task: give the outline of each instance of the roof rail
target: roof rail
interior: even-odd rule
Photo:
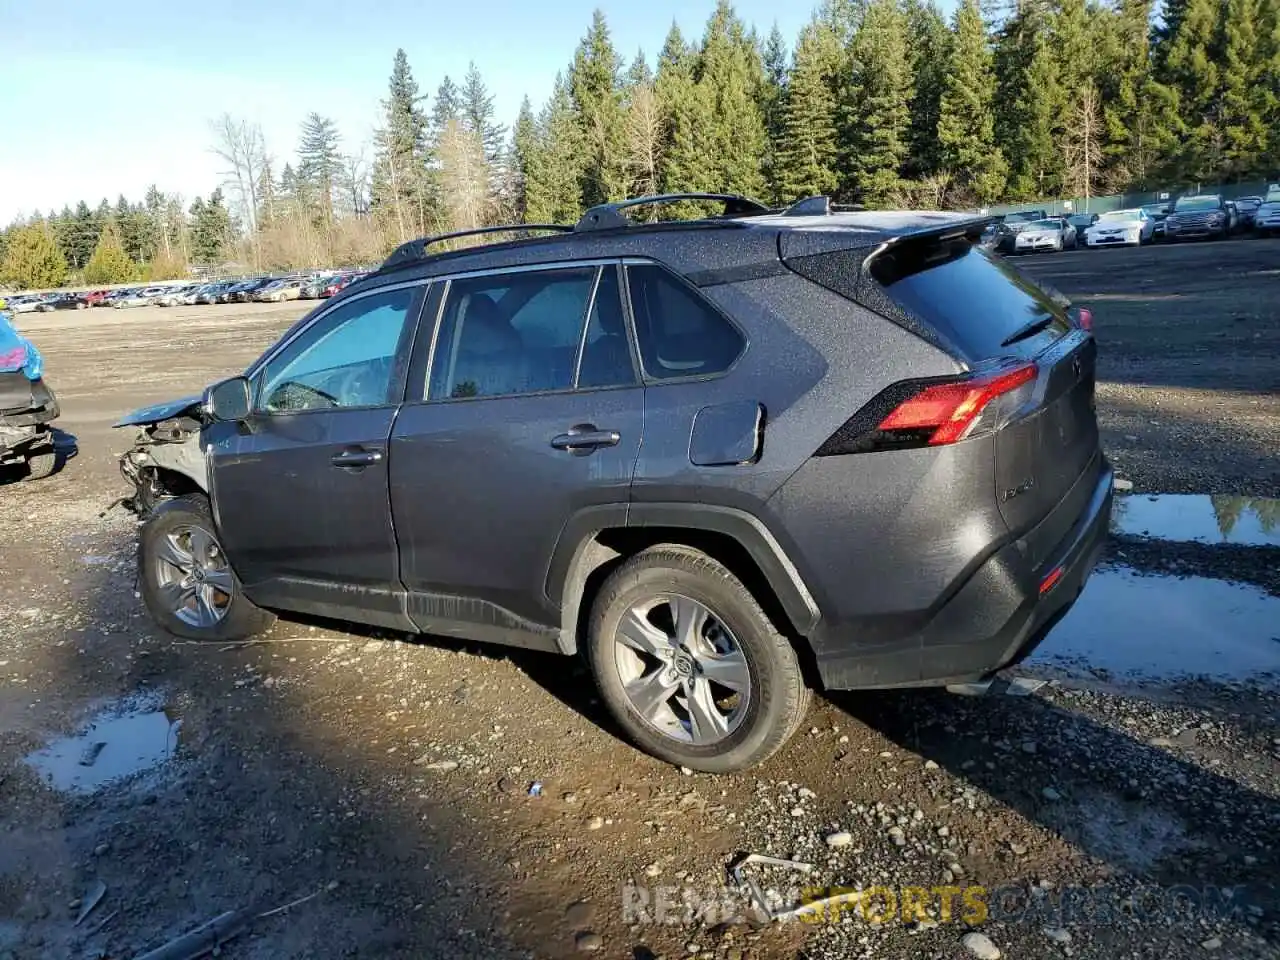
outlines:
[[[861,211],[865,209],[862,205],[852,204],[832,204],[830,197],[822,195],[815,195],[800,200],[783,210],[781,215],[789,217],[812,216],[824,216],[843,211]]]
[[[512,224],[468,229],[412,240],[402,244],[393,251],[381,265],[380,270],[392,269],[420,261],[427,256],[427,248],[432,245],[469,236],[519,232],[572,232],[575,228],[562,224]]]
[[[701,201],[722,202],[724,206],[723,216],[751,215],[769,212],[769,208],[758,202],[737,194],[693,193],[676,193],[646,196],[598,205],[589,209],[572,229],[578,232],[619,228],[628,226],[632,223],[621,211],[636,206],[685,201]]]

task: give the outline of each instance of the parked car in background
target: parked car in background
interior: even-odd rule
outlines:
[[[155,298],[164,294],[166,289],[160,287],[150,287],[131,291],[116,298],[113,302],[113,308],[127,308],[152,305]]]
[[[629,223],[621,203],[591,209],[572,233],[428,255],[421,239],[397,249],[380,271],[312,313],[244,371],[192,397],[138,411],[119,421],[141,435],[121,463],[140,514],[138,588],[155,621],[177,636],[228,643],[268,629],[273,607],[583,657],[614,720],[638,746],[672,763],[719,774],[755,765],[779,749],[804,722],[810,679],[830,689],[933,685],[983,678],[1029,654],[1078,598],[1107,538],[1114,486],[1094,415],[1096,344],[1059,302],[1003,260],[975,246],[986,218],[962,214],[840,213],[812,199],[787,216],[732,196],[723,216],[694,222]],[[697,288],[690,277],[717,277],[717,286]]]
[[[1280,235],[1280,194],[1274,199],[1266,199],[1255,211],[1252,227],[1259,236],[1266,237],[1274,233]]]
[[[90,306],[98,306],[102,305],[110,291],[105,289],[84,293],[85,302]]]
[[[253,292],[252,299],[258,302],[277,302],[298,299],[305,281],[297,278],[287,278],[273,281],[259,288]]]
[[[1000,218],[997,233],[996,249],[1003,253],[1012,253],[1015,249],[1015,237],[1031,223],[1041,221],[1047,217],[1047,213],[1043,210],[1017,212],[1004,215]]]
[[[1224,201],[1224,207],[1227,211],[1229,220],[1228,227],[1229,234],[1239,232],[1244,229],[1243,218],[1234,200]]]
[[[301,287],[299,298],[309,300],[322,298],[324,290],[330,283],[333,278],[329,276],[320,276],[308,279]]]
[[[1204,238],[1225,239],[1230,236],[1232,225],[1232,215],[1221,196],[1217,195],[1183,196],[1176,201],[1173,211],[1165,221],[1167,239],[1179,241]]]
[[[1237,197],[1233,201],[1237,209],[1241,222],[1239,226],[1242,231],[1253,228],[1256,212],[1263,202],[1263,197],[1256,196]]]
[[[39,312],[51,312],[65,310],[82,310],[87,308],[89,304],[83,295],[75,293],[61,293],[48,296],[38,306]]]
[[[1086,246],[1091,247],[1126,245],[1137,246],[1151,242],[1154,235],[1155,222],[1142,207],[1109,212],[1101,215],[1096,223],[1086,231],[1085,238]]]
[[[45,299],[43,295],[28,295],[11,298],[7,301],[8,305],[7,309],[12,313],[17,314],[35,312],[39,311]]]
[[[1066,217],[1067,221],[1076,229],[1077,238],[1083,238],[1087,230],[1099,220],[1099,214],[1095,213],[1078,213]]]
[[[57,466],[58,455],[49,424],[59,416],[59,407],[53,391],[43,380],[43,360],[40,353],[31,342],[18,333],[5,311],[0,310],[0,467],[25,466],[28,479],[39,479],[53,473]]]
[[[1077,235],[1075,229],[1065,218],[1055,217],[1029,222],[1014,236],[1014,253],[1025,253],[1039,251],[1061,251],[1067,249],[1074,249],[1077,245]]]
[[[273,282],[273,278],[263,277],[244,281],[232,288],[227,297],[227,302],[247,302],[253,299],[253,295],[263,287]]]
[[[182,286],[175,286],[166,288],[153,299],[153,305],[160,306],[170,307],[179,305],[183,299],[194,287],[187,285]]]
[[[338,294],[351,284],[364,277],[366,272],[356,272],[350,274],[342,275],[333,279],[325,288],[322,295],[326,298]]]
[[[1165,222],[1173,207],[1172,203],[1163,202],[1143,205],[1141,209],[1153,220],[1152,237],[1153,241],[1160,241],[1166,239],[1166,233]]]

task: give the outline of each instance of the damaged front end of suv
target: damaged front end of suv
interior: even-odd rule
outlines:
[[[61,413],[53,390],[43,380],[43,358],[35,345],[20,335],[10,322],[7,313],[0,309],[0,468],[24,465],[30,479],[40,479],[54,472],[57,467],[58,455],[50,425]]]
[[[206,422],[200,397],[188,397],[134,410],[115,424],[117,428],[135,426],[139,428],[133,447],[120,457],[120,469],[126,480],[133,485],[135,492],[121,502],[141,519],[148,518],[156,505],[164,500],[191,493],[208,491],[207,463],[200,442],[201,430]]]

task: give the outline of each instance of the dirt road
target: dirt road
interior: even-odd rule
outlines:
[[[346,630],[336,623],[282,621],[262,643],[224,647],[178,643],[152,628],[134,591],[132,520],[98,513],[124,491],[114,460],[131,438],[109,424],[130,408],[188,393],[246,364],[306,307],[296,304],[108,311],[23,317],[23,330],[40,344],[79,454],[53,479],[0,487],[0,958],[133,957],[230,910],[251,920],[222,952],[229,958],[667,956],[729,958],[981,956],[985,936],[1007,957],[1280,957],[1280,642],[1280,541],[1275,500],[1280,494],[1280,241],[1062,254],[1023,262],[1030,271],[1094,308],[1102,354],[1099,408],[1108,449],[1136,490],[1124,502],[1109,560],[1038,658],[982,698],[931,692],[820,697],[796,740],[758,772],[730,777],[688,776],[635,752],[606,721],[583,669],[551,656]],[[812,873],[753,868],[784,899],[803,885],[884,888],[833,923],[722,923],[747,901],[725,881],[725,863],[744,850],[812,862]],[[101,881],[106,893],[79,926],[74,923]]]

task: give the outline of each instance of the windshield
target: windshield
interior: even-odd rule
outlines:
[[[1106,213],[1100,216],[1100,220],[1109,221],[1136,221],[1141,219],[1141,211],[1135,210],[1125,210]]]
[[[1189,197],[1181,198],[1176,202],[1175,210],[1182,211],[1216,210],[1220,205],[1220,199],[1216,196],[1205,196],[1201,197]]]
[[[1029,228],[1044,230],[1055,230],[1060,229],[1060,221],[1047,220],[1038,220],[1029,224]]]
[[[1005,218],[1005,222],[1024,222],[1036,220],[1042,215],[1038,212],[1009,213]]]

